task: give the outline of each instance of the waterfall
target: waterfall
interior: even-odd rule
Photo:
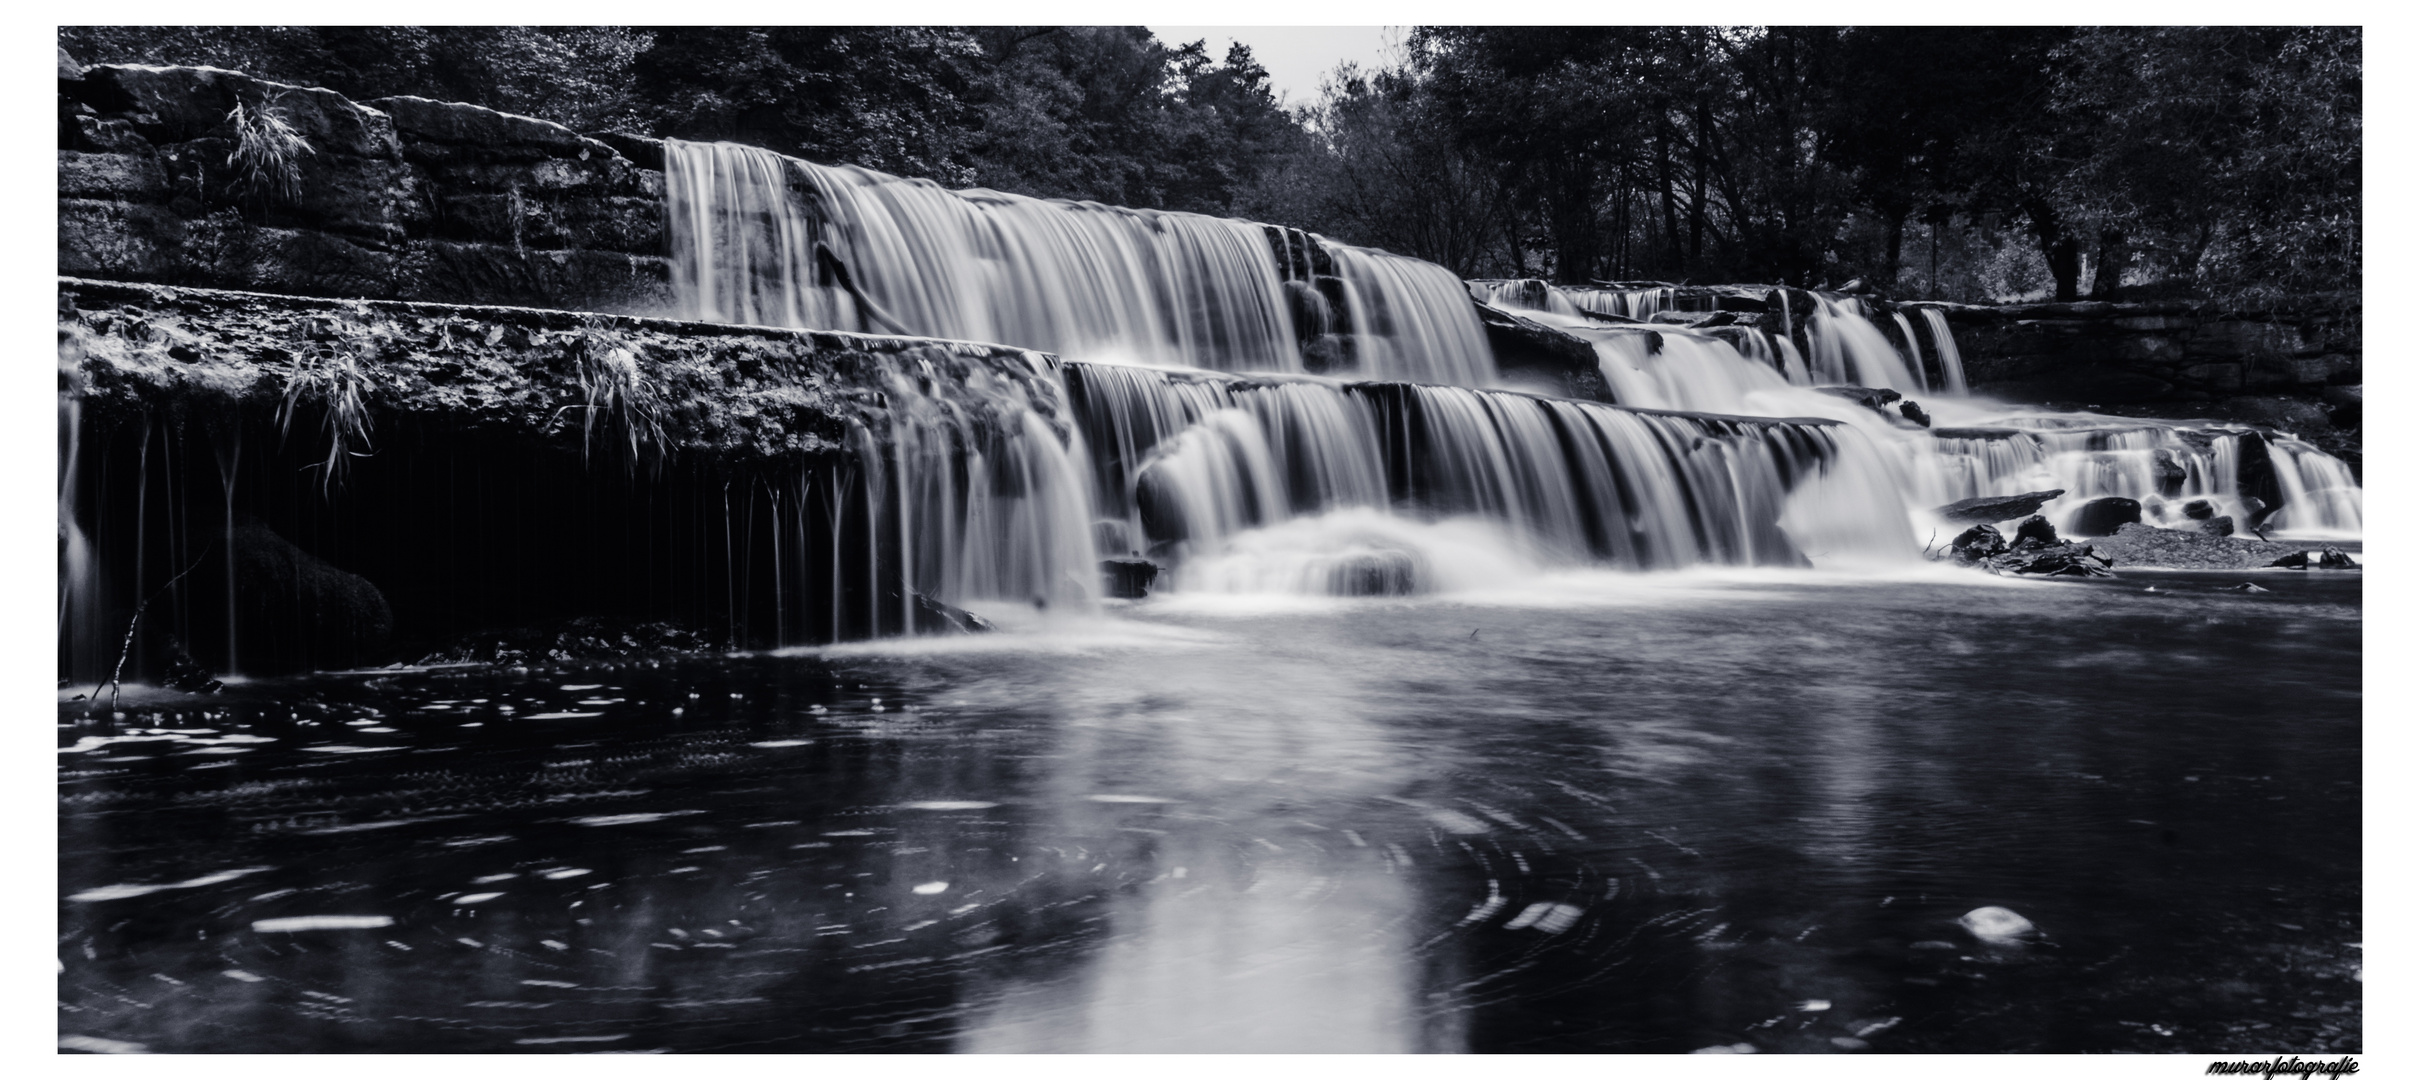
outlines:
[[[1350,325],[1359,343],[1360,369],[1363,374],[1403,380],[1465,386],[1483,386],[1493,382],[1494,362],[1482,328],[1469,308],[1465,286],[1450,272],[1434,264],[1341,245],[1328,246],[1349,296]]]
[[[1424,592],[1454,578],[1442,549],[1533,569],[1589,565],[1660,569],[1700,564],[1801,565],[1802,548],[1780,523],[1808,478],[1856,468],[1840,447],[1864,438],[1828,424],[1662,414],[1507,392],[1425,385],[1215,377],[1123,366],[1068,364],[1070,394],[1088,443],[1107,449],[1096,463],[1107,534],[1130,538],[1129,548],[1173,565],[1181,588],[1219,591]],[[1889,498],[1801,511],[1816,520],[1841,513],[1882,524],[1850,555],[1884,559],[1912,554],[1903,507]],[[1864,485],[1872,492],[1897,490],[1885,475]]]
[[[1917,345],[1912,326],[1902,312],[1894,311],[1892,317],[1901,334],[1901,339],[1905,343],[1908,365],[1915,377],[1920,391],[1929,392],[1931,388],[1924,369],[1921,351]]]
[[[1305,286],[1316,292],[1319,263],[1333,260],[1362,376],[1484,385],[1493,381],[1493,362],[1475,314],[1469,311],[1458,280],[1432,264],[1231,219],[1024,197],[982,190],[954,191],[861,168],[817,165],[751,147],[666,141],[666,187],[677,296],[690,318],[994,342],[1052,352],[1062,357],[1234,371],[1302,372],[1304,336],[1291,309]]]
[[[1870,387],[1886,387],[1906,393],[1923,389],[1920,380],[1914,377],[1886,336],[1865,315],[1862,303],[1854,298],[1838,299],[1813,293],[1818,308],[1806,326],[1811,354],[1810,360],[1819,378],[1835,383],[1853,382]]]
[[[1960,354],[1944,313],[1938,307],[1919,308],[1931,333],[1943,375],[1945,392],[1958,397],[1967,396],[1968,390]]]

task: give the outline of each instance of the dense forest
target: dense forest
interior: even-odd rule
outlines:
[[[60,45],[78,61],[207,64],[368,98],[405,94],[477,103],[597,132],[736,141],[958,186],[1276,221],[1436,261],[1466,276],[1537,276],[1559,280],[1778,281],[1947,299],[2208,296],[2246,304],[2360,288],[2361,40],[2359,28],[1419,27],[1380,68],[1339,67],[1316,101],[1286,108],[1247,48],[1162,43],[1141,27],[171,27],[62,28]]]

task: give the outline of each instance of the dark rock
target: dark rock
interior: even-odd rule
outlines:
[[[1499,372],[1508,382],[1528,385],[1558,396],[1612,403],[1613,397],[1599,368],[1597,354],[1589,341],[1476,300],[1472,301],[1496,359]]]
[[[2017,528],[2015,534],[2018,540],[2031,540],[2044,545],[2053,545],[2061,542],[2051,523],[2043,516],[2036,514],[2025,519]]]
[[[1912,400],[1903,400],[1899,405],[1899,412],[1906,419],[1912,421],[1920,426],[1930,428],[1932,419],[1918,403]]]
[[[1994,572],[2032,576],[2064,576],[2093,577],[2108,576],[2112,560],[2098,554],[2092,546],[2078,543],[2044,544],[2026,539],[2013,546],[2007,552],[1986,560],[1986,566]]]
[[[2235,530],[2234,519],[2230,516],[2221,515],[2200,520],[2198,526],[2202,532],[2215,536],[2232,536]]]
[[[982,633],[994,631],[994,625],[979,615],[936,600],[921,593],[913,593],[915,631],[920,634]]]
[[[84,70],[63,47],[58,47],[57,54],[58,80],[63,81],[81,80]]]
[[[167,658],[165,672],[160,681],[160,685],[175,690],[198,694],[216,693],[224,689],[223,684],[210,676],[209,672],[191,658],[181,641],[174,635],[169,635],[166,644]]]
[[[1149,588],[1160,572],[1159,566],[1147,560],[1132,558],[1112,558],[1101,561],[1105,593],[1108,597],[1124,599],[1141,599],[1148,595]]]
[[[2217,511],[2215,505],[2206,499],[2194,499],[2183,504],[2182,511],[2187,518],[2197,521],[2207,520],[2213,517]]]
[[[1327,584],[1329,594],[1337,596],[1391,596],[1414,595],[1424,590],[1419,559],[1410,552],[1386,551],[1347,556],[1330,567]]]
[[[2273,591],[2251,583],[2248,582],[2229,587],[2226,591],[2252,594],[2267,593]]]
[[[1931,433],[1934,437],[1942,439],[1993,440],[2007,440],[2025,433],[2019,429],[2011,428],[1969,427],[1959,428],[1934,428]]]
[[[1888,388],[1876,388],[1848,385],[1827,385],[1812,388],[1818,391],[1878,410],[1892,402],[1900,400],[1901,396],[1898,391]]]
[[[2123,525],[2141,522],[2141,505],[2138,501],[2122,497],[2110,496],[2090,500],[2077,509],[2071,521],[2070,531],[2082,537],[2098,537],[2110,535]]]
[[[299,548],[258,519],[243,515],[231,533],[236,589],[236,662],[246,674],[271,674],[350,667],[382,661],[394,626],[391,610],[383,594],[370,581],[340,569]]]
[[[1949,554],[1961,563],[1971,564],[2000,554],[2008,550],[2008,545],[1997,529],[1987,524],[1979,524],[1963,532],[1950,543]]]
[[[2110,536],[2094,540],[2095,550],[2113,559],[2115,565],[2153,568],[2239,570],[2270,566],[2281,557],[2301,553],[2292,546],[2233,536],[2214,536],[2197,529],[2165,529],[2137,523],[2124,525]]]
[[[2299,550],[2275,560],[2271,566],[2291,569],[2358,570],[2360,565],[2335,546],[2326,546],[2317,551]]]
[[[2063,488],[2011,496],[1987,496],[1963,500],[1937,508],[1935,512],[1951,523],[1988,523],[2018,519],[2035,513],[2046,503],[2064,494]]]

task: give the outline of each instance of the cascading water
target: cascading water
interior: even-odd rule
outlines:
[[[677,293],[689,317],[994,342],[1048,351],[1071,360],[1097,359],[1234,371],[1302,371],[1304,359],[1286,281],[1312,275],[1312,257],[1279,259],[1268,227],[1237,220],[943,188],[855,167],[824,167],[748,146],[666,142],[666,184]],[[1341,278],[1346,318],[1358,339],[1357,370],[1363,376],[1489,385],[1495,374],[1476,315],[1441,299],[1463,294],[1459,280],[1435,265],[1376,251],[1320,244]]]
[[[1634,407],[1832,419],[1858,430],[1886,457],[1918,529],[1930,534],[1940,527],[1919,509],[1969,498],[2058,488],[2066,493],[2042,509],[2056,526],[2066,529],[2083,503],[2106,495],[2137,499],[2149,524],[2189,527],[2185,505],[2199,499],[2241,522],[2255,517],[2238,463],[2253,444],[2274,485],[2266,528],[2274,534],[2315,539],[2357,539],[2361,533],[2362,491],[2347,465],[2292,436],[2149,420],[2009,410],[2003,405],[1967,401],[1963,366],[1944,314],[1936,307],[1919,308],[1930,329],[1948,396],[1929,400],[1937,426],[1929,430],[1806,388],[1810,381],[1897,388],[1922,385],[1895,347],[1856,302],[1815,295],[1816,310],[1803,326],[1814,354],[1804,365],[1788,336],[1751,333],[1752,351],[1769,343],[1773,359],[1752,358],[1712,333],[1659,325],[1654,336],[1556,314],[1543,298],[1506,294],[1536,315],[1593,343],[1616,401]]]
[[[1924,307],[1919,309],[1930,330],[1943,375],[1945,392],[1957,396],[1965,396],[1968,392],[1961,356],[1944,313],[1936,307]]]
[[[1598,563],[1637,568],[1911,558],[1933,506],[1971,496],[2062,486],[2054,521],[2103,493],[2145,498],[2153,521],[2168,521],[2190,497],[2242,510],[2231,437],[2213,440],[2161,423],[2067,425],[1964,403],[1965,375],[1942,312],[1922,307],[1947,398],[1932,400],[1940,435],[1813,388],[1835,383],[1931,394],[1913,322],[1895,312],[1902,350],[1855,299],[1805,293],[1813,309],[1774,334],[1613,325],[1674,308],[1671,286],[1562,289],[1537,280],[1462,282],[1436,266],[1250,222],[964,191],[730,145],[667,144],[668,195],[681,294],[695,316],[995,341],[1060,353],[1079,433],[1062,441],[1046,423],[994,425],[1006,438],[976,446],[961,418],[919,413],[909,392],[885,461],[866,451],[864,498],[886,489],[897,499],[883,534],[897,558],[904,626],[908,591],[954,602],[1015,600],[1078,608],[1091,602],[1095,556],[1146,557],[1169,566],[1178,589],[1360,593],[1427,590],[1478,564],[1540,568]],[[1529,312],[1590,342],[1618,408],[1487,391],[1495,366],[1470,297]],[[2275,525],[2315,533],[2357,533],[2360,492],[2334,460],[2279,438],[2262,442],[2284,510]],[[1637,409],[1767,418],[1675,417]]]
[[[1903,313],[1894,311],[1891,316],[1901,335],[1901,339],[1905,344],[1907,362],[1917,381],[1919,390],[1929,393],[1931,388],[1924,369],[1921,350],[1917,345],[1913,328]]]
[[[1900,558],[1913,553],[1893,484],[1858,434],[1828,424],[1667,415],[1512,393],[1424,385],[1341,383],[1315,379],[1243,380],[1111,365],[1069,364],[1068,381],[1088,442],[1107,449],[1098,467],[1107,535],[1124,538],[1128,550],[1173,564],[1180,587],[1206,591],[1415,592],[1489,576],[1462,572],[1471,558],[1525,570],[1594,564],[1654,570],[1698,564],[1802,564],[1805,543],[1777,523],[1794,508],[1843,560]],[[1803,506],[1791,494],[1812,481],[1862,471],[1872,474],[1845,483],[1862,495]]]

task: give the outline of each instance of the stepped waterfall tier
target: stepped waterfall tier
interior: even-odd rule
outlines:
[[[998,155],[1123,86],[1160,125],[1223,122],[1266,81],[1247,54],[1162,47],[1167,67],[1111,65],[1143,28],[202,28],[165,40],[292,43],[295,69],[403,41],[373,100],[209,66],[61,61],[57,394],[58,969],[62,1052],[760,1052],[2355,1053],[2361,1046],[2363,516],[2359,306],[2154,298],[1955,303],[1913,286],[1916,255],[1867,289],[1847,255],[1769,252],[1708,175],[1738,113],[1698,86],[1646,147],[1591,125],[1588,154],[1477,168],[1501,148],[1425,128],[1465,30],[1421,30],[1426,67],[1344,79],[1283,125],[1293,162],[1188,213],[940,184],[863,164],[1019,186]],[[579,56],[562,123],[436,99],[415,66],[465,39],[491,74]],[[1404,240],[1456,268],[1362,244],[1433,213],[1478,245]],[[1606,90],[1516,78],[1496,97],[1605,108]],[[983,130],[927,132],[968,78]],[[720,86],[798,77],[727,117]],[[2116,210],[2092,265],[2124,269]],[[867,64],[909,79],[851,98]],[[1708,265],[1791,283],[1703,284]],[[63,30],[113,49],[143,28]],[[1401,156],[1365,156],[1379,120]],[[1723,47],[1799,39],[1744,28]]]

